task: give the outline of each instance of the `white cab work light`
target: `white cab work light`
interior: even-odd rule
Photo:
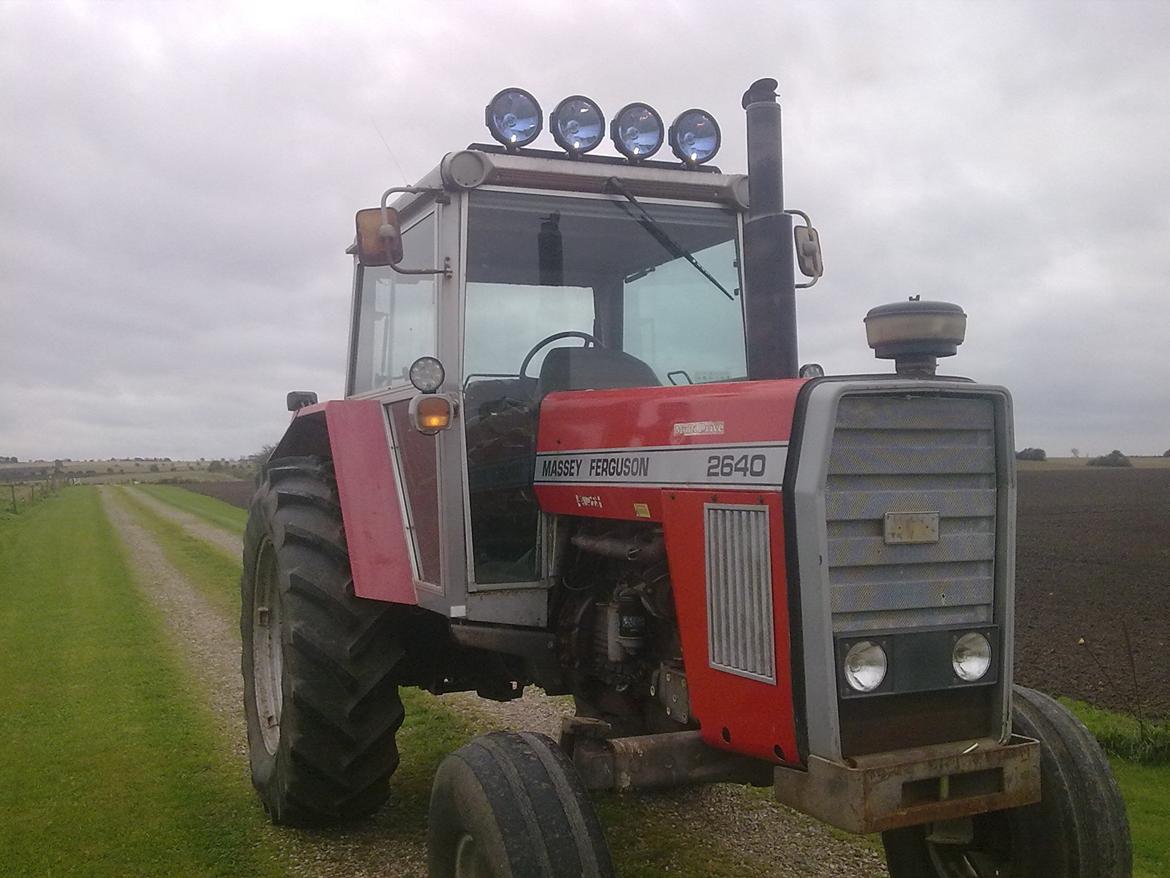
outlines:
[[[408,377],[414,387],[422,393],[431,394],[437,391],[445,379],[445,370],[441,362],[435,357],[425,356],[416,359],[410,367]]]
[[[611,138],[617,150],[632,161],[639,161],[650,157],[660,149],[665,139],[665,127],[661,117],[652,107],[644,103],[637,102],[626,105],[618,112],[611,123]]]
[[[494,138],[509,149],[517,149],[531,143],[539,134],[543,125],[543,115],[539,104],[529,92],[518,88],[507,88],[496,94],[485,108],[485,123]]]
[[[673,153],[686,164],[693,167],[705,163],[714,157],[720,147],[721,133],[718,124],[712,115],[702,109],[689,109],[680,114],[671,125],[669,132],[669,138]]]
[[[588,152],[596,147],[604,139],[605,129],[604,114],[595,102],[583,95],[573,95],[562,100],[553,111],[550,117],[550,129],[555,142],[571,156],[575,156]]]

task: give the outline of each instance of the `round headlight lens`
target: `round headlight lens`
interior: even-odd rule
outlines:
[[[665,140],[665,131],[664,124],[659,114],[648,104],[637,102],[623,107],[614,118],[611,124],[611,138],[617,150],[631,160],[638,161],[650,157],[659,150]]]
[[[990,641],[980,632],[968,632],[957,639],[953,651],[952,664],[955,674],[964,681],[973,682],[985,676],[991,665],[992,652]]]
[[[423,393],[433,393],[437,391],[445,379],[445,370],[441,362],[435,357],[426,356],[416,359],[409,369],[409,379],[414,387]]]
[[[603,113],[597,104],[589,98],[579,95],[575,95],[564,99],[556,107],[550,117],[550,128],[556,143],[571,155],[578,155],[592,150],[602,141],[605,131],[605,122]]]
[[[848,686],[859,692],[869,692],[879,687],[885,679],[888,665],[886,653],[879,644],[871,641],[861,641],[851,646],[845,656],[843,669]]]
[[[712,115],[701,109],[690,109],[679,115],[670,127],[669,136],[672,150],[677,157],[687,164],[693,166],[705,163],[715,156],[720,146],[721,136],[719,126]]]
[[[518,88],[509,88],[501,91],[494,96],[485,109],[485,121],[493,137],[508,148],[522,147],[533,141],[540,133],[543,123],[543,115],[539,104],[529,92]]]

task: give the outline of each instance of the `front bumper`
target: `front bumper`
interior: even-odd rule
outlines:
[[[849,766],[810,755],[806,771],[777,766],[774,773],[774,795],[781,802],[842,829],[857,833],[871,833],[1031,804],[1040,800],[1039,745],[1035,740],[1014,735],[1006,745],[991,739],[955,744],[942,744],[857,758]]]

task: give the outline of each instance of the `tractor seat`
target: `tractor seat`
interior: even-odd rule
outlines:
[[[537,385],[537,399],[541,401],[548,393],[560,391],[660,386],[660,382],[652,368],[645,362],[625,352],[603,348],[559,347],[548,352],[542,365]]]

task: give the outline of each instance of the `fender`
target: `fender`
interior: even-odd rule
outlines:
[[[333,460],[355,595],[362,598],[416,606],[417,600],[405,526],[383,408],[376,400],[340,400],[321,403],[298,410],[271,457],[314,455]]]

